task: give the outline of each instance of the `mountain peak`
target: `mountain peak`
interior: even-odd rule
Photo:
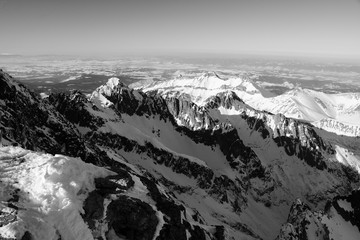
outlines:
[[[22,84],[16,80],[10,75],[2,70],[0,72],[0,98],[5,99],[9,99],[13,100],[19,96],[19,94],[27,97],[32,102],[37,101],[35,94],[31,92]]]
[[[206,104],[206,100],[215,95],[222,92],[233,91],[242,99],[246,98],[251,99],[253,98],[272,97],[273,94],[262,88],[250,79],[245,77],[244,79],[240,76],[230,76],[225,78],[221,77],[215,72],[206,72],[201,75],[196,77],[187,77],[177,78],[167,81],[154,82],[153,84],[144,86],[140,89],[145,92],[150,92],[155,91],[161,95],[166,96],[179,97],[183,95],[190,96],[190,100],[200,106],[204,106]]]
[[[115,77],[113,77],[109,79],[106,84],[100,86],[91,94],[90,99],[91,100],[98,103],[102,106],[105,107],[109,107],[110,105],[114,105],[104,96],[112,96],[110,95],[114,92],[115,88],[121,84],[119,79]]]
[[[115,77],[113,77],[109,79],[108,80],[106,84],[106,86],[107,86],[112,89],[113,89],[117,86],[118,86],[120,82],[119,78]]]
[[[10,75],[1,69],[0,70],[0,80],[8,83],[13,83],[14,81]]]
[[[208,78],[212,77],[220,79],[222,78],[214,71],[210,71],[210,72],[203,73],[200,77],[201,78]]]

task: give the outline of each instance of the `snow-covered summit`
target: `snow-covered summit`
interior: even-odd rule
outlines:
[[[103,94],[107,96],[110,96],[111,94],[120,83],[120,80],[118,78],[114,77],[113,77],[109,79],[106,84],[100,86],[94,91],[102,94]]]
[[[199,78],[207,78],[212,77],[222,79],[215,71],[210,71],[212,72],[206,72],[202,74]]]
[[[109,79],[106,84],[107,87],[113,90],[120,82],[119,78],[113,77]]]
[[[104,107],[108,107],[112,105],[113,104],[112,102],[108,100],[106,96],[110,96],[115,89],[120,83],[120,80],[114,76],[107,81],[107,83],[99,87],[91,94],[90,99],[91,100],[98,103],[102,106]]]
[[[191,78],[185,77],[177,78],[167,81],[158,81],[141,86],[138,83],[136,88],[141,89],[145,92],[157,92],[163,96],[168,97],[184,97],[200,106],[204,106],[215,96],[221,93],[232,91],[247,104],[252,107],[259,110],[266,111],[276,114],[281,113],[287,117],[299,119],[315,123],[318,127],[323,127],[317,123],[325,119],[331,119],[340,124],[332,125],[336,128],[330,127],[327,123],[326,130],[340,134],[352,136],[358,136],[358,132],[349,129],[353,129],[360,125],[360,94],[355,93],[328,94],[321,92],[298,87],[279,96],[275,96],[255,83],[255,82],[245,75],[238,77],[221,78],[217,73],[213,72],[205,73],[198,77]]]
[[[185,77],[177,78],[167,81],[162,81],[154,82],[146,86],[138,87],[138,89],[141,89],[145,92],[157,91],[160,94],[173,97],[179,97],[182,95],[186,95],[190,96],[190,100],[200,106],[205,105],[207,99],[219,93],[225,92],[230,90],[235,92],[241,98],[245,95],[249,97],[267,97],[274,96],[251,80],[245,77],[240,77],[222,78],[215,72],[207,72],[195,78],[189,78]]]

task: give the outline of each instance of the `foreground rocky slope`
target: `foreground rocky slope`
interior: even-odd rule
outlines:
[[[141,239],[272,239],[285,236],[286,232],[282,226],[287,221],[289,212],[297,198],[301,198],[311,212],[326,208],[327,200],[350,194],[352,190],[359,187],[358,158],[356,151],[351,159],[343,154],[340,162],[338,149],[347,149],[347,141],[332,141],[332,136],[323,134],[307,123],[251,108],[242,101],[235,92],[229,91],[212,96],[201,107],[186,98],[162,97],[156,94],[145,93],[129,88],[113,78],[105,85],[100,87],[89,97],[77,91],[53,95],[42,101],[2,72],[2,84],[21,97],[25,109],[31,106],[42,109],[45,116],[51,114],[58,117],[60,126],[55,128],[42,119],[17,128],[15,122],[0,120],[3,133],[3,143],[7,145],[16,143],[30,149],[81,157],[84,161],[108,168],[114,174],[104,178],[96,178],[92,190],[88,191],[83,203],[84,212],[80,214],[91,230],[93,239],[112,239],[115,235],[121,238]],[[61,128],[75,139],[77,148],[72,146],[53,148],[39,144],[26,146],[24,142],[30,136],[38,136],[38,128],[46,130],[45,139],[56,146],[64,146],[63,138],[56,139],[57,128]],[[3,93],[1,111],[19,120],[20,111],[12,111],[20,103]],[[91,156],[83,155],[82,147]],[[29,129],[26,135],[21,128]]]

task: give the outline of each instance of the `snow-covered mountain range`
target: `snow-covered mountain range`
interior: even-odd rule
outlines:
[[[216,72],[211,73],[206,73],[198,77],[188,78],[181,77],[168,81],[159,81],[143,84],[136,83],[136,88],[148,92],[155,91],[164,96],[179,97],[185,97],[197,104],[201,106],[205,104],[209,98],[219,93],[228,91],[232,91],[246,103],[256,109],[270,112],[275,114],[280,113],[290,118],[294,118],[308,121],[320,128],[339,134],[351,136],[360,136],[360,93],[327,94],[309,89],[296,88],[279,96],[275,96],[271,93],[262,88],[253,81],[245,77],[233,77],[226,79],[221,78]]]
[[[6,73],[0,71],[0,121],[1,139],[0,158],[1,163],[0,180],[1,188],[7,191],[0,191],[0,237],[7,239],[50,239],[262,239],[329,239],[358,239],[360,235],[359,213],[360,161],[359,138],[339,135],[317,128],[305,121],[256,109],[249,101],[252,96],[257,99],[275,99],[271,94],[247,80],[222,80],[215,74],[206,74],[195,80],[176,79],[171,82],[157,83],[142,87],[145,92],[125,86],[116,78],[112,78],[89,95],[76,91],[51,95],[47,98],[41,99]]]

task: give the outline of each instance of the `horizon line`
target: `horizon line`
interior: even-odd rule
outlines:
[[[339,54],[327,53],[284,52],[272,51],[242,51],[230,52],[222,51],[224,52],[216,51],[200,51],[158,51],[130,52],[131,51],[123,52],[95,52],[85,52],[63,53],[22,53],[0,52],[0,57],[13,57],[17,56],[30,57],[43,57],[48,56],[71,57],[94,57],[92,58],[98,57],[100,58],[105,57],[213,57],[224,57],[228,58],[232,57],[236,58],[241,57],[282,57],[305,58],[337,60],[360,60],[360,55]]]

